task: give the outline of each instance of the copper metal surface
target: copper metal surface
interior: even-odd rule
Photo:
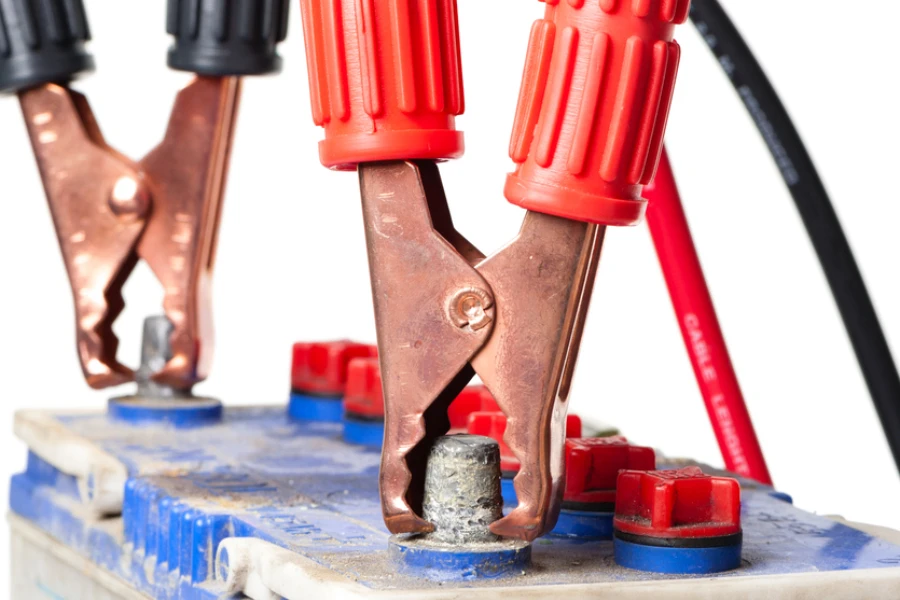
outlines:
[[[565,432],[569,382],[573,369],[567,367],[567,357],[574,355],[580,342],[587,305],[582,299],[592,289],[605,228],[530,211],[516,240],[475,267],[490,282],[497,306],[494,333],[472,360],[472,365],[508,418],[504,440],[522,464],[514,482],[519,506],[490,527],[498,535],[531,540],[555,527],[563,492]]]
[[[475,373],[479,374],[509,418],[505,440],[523,465],[515,483],[520,506],[491,526],[495,534],[531,540],[553,528],[559,510],[568,390],[605,228],[529,212],[518,237],[488,259],[453,229],[436,166],[431,162],[363,164],[359,167],[385,399],[386,416],[381,477],[381,495],[386,524],[393,533],[428,532],[433,527],[420,516],[425,457],[432,441],[449,429],[446,408]]]
[[[164,287],[163,309],[174,329],[170,339],[172,357],[164,368],[154,376],[155,380],[178,389],[186,388],[207,377],[212,356],[213,332],[211,301],[211,281],[221,209],[241,82],[238,77],[216,78],[199,77],[178,94],[164,140],[140,162],[153,200],[152,215],[137,248],[139,256],[147,262]]]
[[[136,165],[110,150],[104,141],[83,96],[64,87],[47,85],[20,94],[20,102],[41,175],[74,296],[78,352],[85,377],[91,387],[102,388],[132,380],[133,372],[116,361],[117,340],[110,326],[124,305],[121,296],[122,283],[134,266],[134,247],[145,227],[147,210],[146,195],[142,193],[143,201],[132,204],[135,210],[125,210],[129,203],[123,201],[124,181],[132,181],[135,192],[143,188]],[[118,182],[119,198],[111,203]]]
[[[77,347],[85,377],[91,387],[102,388],[133,380],[133,372],[116,360],[117,340],[112,331],[113,322],[124,307],[121,288],[139,258],[145,259],[164,286],[166,315],[174,325],[172,337],[173,356],[157,379],[182,390],[205,378],[212,336],[209,305],[209,278],[212,267],[220,209],[240,85],[238,78],[197,78],[179,93],[164,142],[139,163],[134,163],[106,145],[85,97],[65,87],[51,84],[20,93],[20,102],[46,193],[75,300]]]
[[[365,222],[386,414],[381,473],[382,504],[387,525],[392,532],[430,531],[432,526],[421,518],[421,497],[424,487],[424,464],[407,465],[407,457],[426,435],[425,412],[454,380],[489,336],[492,326],[488,324],[478,329],[457,325],[448,315],[448,301],[462,290],[489,289],[488,284],[432,226],[428,201],[442,201],[442,194],[426,194],[426,180],[437,176],[437,167],[431,164],[393,162],[360,166],[361,192]],[[416,475],[413,498],[406,498]],[[444,431],[429,432],[434,439]]]

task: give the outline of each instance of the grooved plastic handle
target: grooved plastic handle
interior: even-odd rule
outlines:
[[[686,21],[690,0],[546,0],[545,17],[533,25],[510,147],[510,154],[518,169],[508,177],[504,192],[510,202],[535,211],[603,225],[629,225],[640,221],[646,206],[640,191],[652,178],[659,159],[681,51],[672,38],[675,25]]]
[[[91,38],[82,0],[0,0],[0,92],[15,92],[46,83],[64,83],[82,73],[94,70],[93,58],[85,51],[84,44]]]
[[[325,128],[325,140],[320,143],[320,159],[326,167],[351,170],[360,162],[412,159],[446,159],[460,157],[464,151],[463,134],[455,130],[455,117],[464,111],[464,99],[459,49],[456,0],[301,0],[313,116],[314,122]]]
[[[277,44],[286,39],[290,0],[167,0],[167,32],[175,38],[168,55],[168,64],[170,68],[211,76],[263,75],[281,71],[281,60],[276,51]]]

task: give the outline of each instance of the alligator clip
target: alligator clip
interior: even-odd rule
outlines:
[[[178,94],[164,141],[139,162],[132,162],[106,144],[85,97],[63,85],[47,84],[20,93],[20,102],[45,189],[75,301],[78,352],[85,377],[91,387],[104,388],[133,380],[134,373],[115,359],[118,341],[111,328],[124,306],[122,287],[139,259],[145,260],[164,288],[164,312],[174,327],[171,338],[172,357],[154,379],[178,389],[188,389],[206,376],[212,332],[209,291],[217,228],[240,85],[237,77],[215,78],[198,77]]]
[[[169,66],[198,75],[176,97],[164,141],[139,162],[129,160],[106,144],[85,97],[61,83],[93,68],[93,60],[83,47],[89,37],[86,17],[80,0],[68,1],[64,10],[54,1],[27,0],[2,8],[0,19],[9,24],[9,57],[0,61],[0,91],[17,92],[48,200],[75,301],[78,352],[85,377],[92,388],[103,388],[133,380],[134,372],[116,361],[118,341],[111,326],[124,307],[122,287],[138,260],[144,259],[164,288],[164,311],[172,326],[170,359],[153,379],[181,391],[207,377],[213,338],[210,303],[211,279],[225,181],[241,85],[240,76],[276,72],[281,64],[274,47],[286,36],[287,0],[254,4],[241,11],[230,11],[226,3],[213,3],[200,12],[195,1],[173,0],[168,3],[167,31],[176,38],[168,57]]]
[[[448,431],[447,406],[477,373],[507,416],[505,440],[522,464],[515,483],[519,506],[490,527],[496,535],[532,540],[553,528],[558,513],[564,473],[564,438],[569,389],[606,226],[635,224],[643,214],[642,186],[650,181],[658,162],[679,56],[672,30],[687,17],[687,0],[649,0],[637,2],[550,2],[532,30],[510,150],[518,169],[506,180],[506,199],[529,210],[517,238],[488,258],[454,229],[436,162],[462,155],[462,137],[453,124],[463,105],[455,0],[426,0],[413,4],[382,0],[329,2],[303,1],[303,9],[314,118],[327,132],[319,152],[326,167],[359,170],[385,399],[386,417],[380,484],[385,523],[393,533],[426,532],[433,529],[421,516],[425,461],[432,441]]]

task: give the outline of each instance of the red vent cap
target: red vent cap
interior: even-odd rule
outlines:
[[[295,392],[338,396],[343,394],[347,380],[348,363],[355,358],[377,356],[377,350],[375,346],[345,340],[332,342],[294,343],[291,376],[291,388]]]
[[[507,423],[506,415],[501,412],[475,412],[469,415],[467,430],[469,434],[491,437],[499,443],[501,458],[501,471],[506,472],[515,472],[519,470],[520,463],[503,439]],[[581,418],[574,414],[567,416],[566,429],[566,437],[581,437],[582,431]]]
[[[466,430],[470,414],[477,412],[500,412],[500,409],[489,390],[484,385],[472,385],[466,387],[449,406],[448,413],[450,424],[452,430]]]
[[[652,448],[631,445],[623,436],[596,438],[571,438],[566,440],[566,472],[564,501],[580,503],[614,503],[616,499],[616,485],[619,472],[623,470],[652,470],[656,468],[655,454]]]
[[[374,358],[355,358],[349,362],[347,370],[347,380],[344,398],[344,409],[347,414],[371,418],[384,418],[384,401],[380,371],[378,359]]]
[[[696,465],[677,470],[651,471],[622,471],[618,477],[614,525],[617,530],[630,534],[663,538],[710,538],[740,533],[740,485],[735,479],[705,475]]]

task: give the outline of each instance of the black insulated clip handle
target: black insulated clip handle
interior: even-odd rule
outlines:
[[[80,74],[92,71],[94,67],[94,60],[84,47],[91,37],[82,0],[0,0],[0,92],[13,93],[47,83],[66,83]]]
[[[168,66],[174,69],[210,76],[264,75],[281,71],[281,59],[276,52],[276,45],[286,38],[290,0],[168,0],[167,30],[175,39],[168,55]]]

